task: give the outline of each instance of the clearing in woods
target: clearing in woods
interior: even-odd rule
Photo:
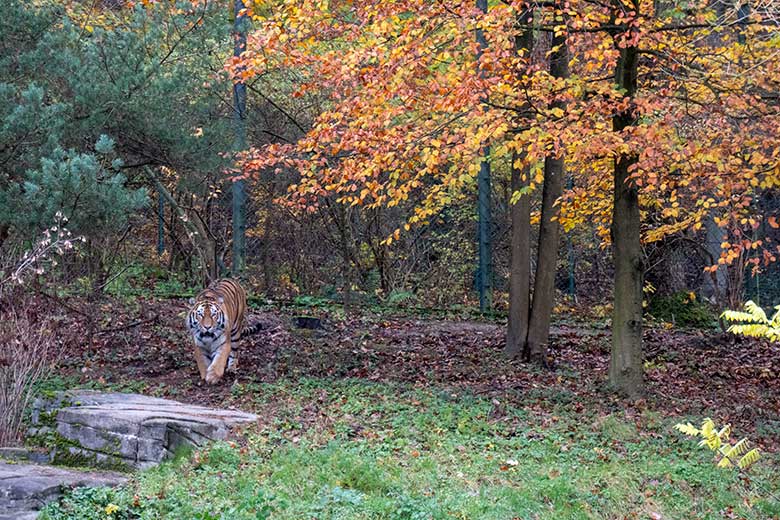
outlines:
[[[775,444],[780,427],[780,359],[766,342],[727,340],[715,334],[650,327],[645,333],[648,391],[645,399],[628,403],[604,391],[610,335],[602,320],[560,322],[554,327],[551,344],[555,370],[546,372],[502,357],[503,327],[492,323],[370,314],[345,318],[341,313],[321,311],[325,330],[295,329],[290,310],[265,310],[255,315],[268,326],[241,346],[239,372],[212,388],[201,385],[190,352],[190,341],[182,324],[184,301],[144,300],[126,308],[118,304],[102,307],[102,316],[90,324],[68,312],[61,317],[68,359],[61,373],[48,383],[52,388],[74,386],[137,392],[196,403],[239,408],[259,414],[259,425],[240,438],[145,472],[118,490],[77,491],[59,507],[51,507],[43,518],[66,518],[115,505],[124,517],[215,518],[268,518],[770,518],[778,515]],[[671,429],[677,421],[698,422],[705,417],[732,424],[737,435],[750,437],[766,452],[761,462],[745,474],[715,468],[711,455]],[[151,319],[139,325],[135,305],[143,305]]]

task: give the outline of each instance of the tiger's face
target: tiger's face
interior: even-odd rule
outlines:
[[[191,310],[188,316],[188,325],[196,340],[198,340],[203,343],[209,343],[224,334],[227,322],[224,310],[217,303],[206,301],[196,303]]]

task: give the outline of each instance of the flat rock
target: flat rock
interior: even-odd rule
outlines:
[[[64,491],[77,487],[89,486],[90,487],[113,486],[126,482],[127,476],[119,473],[100,471],[83,471],[59,467],[34,464],[5,462],[0,459],[0,520],[9,520],[32,519],[37,517],[37,511],[47,503],[59,498]]]
[[[98,465],[137,468],[148,468],[171,456],[182,446],[198,447],[210,441],[225,439],[234,427],[258,421],[256,415],[234,410],[211,408],[137,394],[103,393],[88,391],[71,391],[59,395],[51,401],[35,403],[32,433],[43,439],[55,437],[57,446],[51,446],[54,460],[66,461],[72,459]]]

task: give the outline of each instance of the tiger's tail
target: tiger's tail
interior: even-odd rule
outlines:
[[[241,333],[241,337],[243,338],[248,336],[253,335],[258,333],[266,328],[263,323],[258,321],[252,324],[245,326]]]

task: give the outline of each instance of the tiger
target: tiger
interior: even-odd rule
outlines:
[[[194,353],[201,379],[210,384],[215,384],[221,380],[226,369],[235,372],[238,362],[236,350],[237,343],[241,337],[254,333],[262,327],[260,323],[246,328],[247,301],[246,292],[237,281],[226,278],[218,280],[202,291],[195,298],[189,299],[190,307],[187,317],[187,325],[193,336],[195,345]]]

